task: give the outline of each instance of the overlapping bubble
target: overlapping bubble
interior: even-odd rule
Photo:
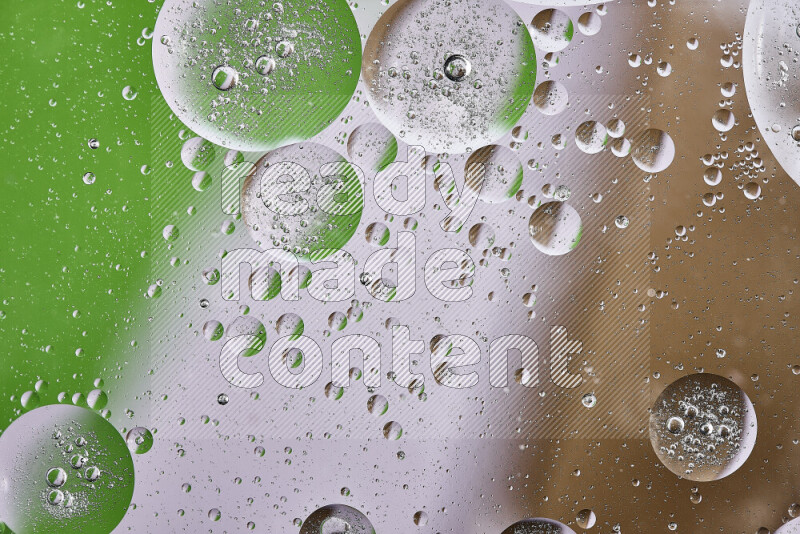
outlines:
[[[248,151],[264,151],[306,139],[318,133],[335,119],[351,98],[357,83],[361,57],[361,46],[358,29],[351,10],[344,0],[287,0],[266,4],[258,0],[167,0],[159,13],[153,43],[153,61],[157,81],[163,97],[180,120],[203,138],[227,148]]]
[[[737,470],[747,459],[755,444],[757,429],[756,415],[752,404],[744,391],[728,379],[710,373],[698,373],[681,378],[669,385],[657,399],[652,409],[650,419],[650,437],[652,445],[661,462],[676,475],[695,481],[709,481],[721,479]]]
[[[398,138],[409,144],[424,146],[428,151],[458,153],[490,144],[512,129],[525,111],[535,87],[536,59],[533,44],[525,25],[513,9],[501,0],[400,0],[386,11],[372,30],[365,47],[362,73],[367,86],[371,107],[384,125]]]
[[[796,183],[800,184],[800,68],[798,64],[800,58],[800,6],[793,0],[753,0],[749,6],[745,27],[743,47],[743,65],[745,86],[752,113],[761,134],[775,157],[783,168]]]

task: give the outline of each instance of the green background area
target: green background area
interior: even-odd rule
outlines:
[[[0,335],[5,349],[0,377],[0,428],[5,428],[21,409],[19,396],[42,378],[50,384],[42,396],[42,404],[55,403],[58,392],[89,392],[96,377],[103,378],[110,393],[123,366],[133,358],[146,358],[146,340],[135,333],[146,328],[145,300],[150,258],[141,256],[148,248],[150,223],[148,194],[150,178],[141,172],[142,165],[151,165],[148,118],[153,94],[158,94],[151,63],[151,40],[142,37],[153,29],[160,4],[143,0],[37,0],[22,2],[6,0],[7,11],[0,21],[0,39],[3,51],[3,98],[0,104],[0,127],[2,131],[2,226],[5,234],[0,269],[3,290],[0,300]],[[132,101],[122,98],[125,86],[132,86],[138,94]],[[96,183],[86,186],[82,177],[87,172],[95,173]],[[88,145],[89,138],[99,139],[100,147],[92,151]]]

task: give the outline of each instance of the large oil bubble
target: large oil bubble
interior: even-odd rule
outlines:
[[[672,162],[675,156],[675,146],[673,141],[669,134],[659,129],[649,129],[638,136],[633,143],[632,150],[632,157],[637,167],[646,172],[653,173],[663,172]]]
[[[492,143],[512,129],[525,111],[535,86],[536,62],[533,44],[525,25],[513,9],[501,0],[399,0],[386,11],[372,30],[365,47],[362,68],[372,109],[387,128],[408,144],[420,145],[429,151],[459,153]]]
[[[502,534],[576,534],[571,528],[563,524],[558,521],[544,518],[528,518],[515,523],[503,530]]]
[[[335,119],[351,98],[357,83],[361,57],[361,46],[358,28],[350,8],[344,0],[283,0],[267,6],[261,0],[167,0],[159,13],[153,41],[153,62],[158,85],[167,103],[180,120],[205,139],[227,148],[248,151],[264,151],[308,138],[320,132]]]
[[[668,386],[657,399],[652,409],[650,419],[650,437],[652,445],[661,462],[676,475],[695,481],[714,481],[731,474],[743,464],[753,450],[757,432],[756,415],[752,404],[744,391],[728,379],[713,374],[699,373],[680,378]]]
[[[13,422],[0,436],[0,517],[14,534],[28,534],[50,532],[63,534],[110,533],[122,519],[131,501],[134,485],[134,474],[132,457],[121,434],[106,420],[91,410],[66,404],[44,406],[28,412]]]
[[[794,0],[752,0],[749,5],[745,26],[743,49],[743,64],[745,88],[755,121],[768,146],[782,167],[796,183],[800,184],[800,35],[797,29],[800,25],[800,5]]]
[[[529,233],[534,246],[543,253],[550,255],[563,255],[576,248],[581,239],[583,228],[580,216],[576,210],[564,202],[555,201],[540,205],[532,215],[529,221]]]
[[[490,204],[501,203],[513,198],[522,185],[523,177],[523,166],[513,151],[505,146],[491,145],[478,149],[470,155],[465,166],[465,186],[474,189],[480,188],[479,199]],[[481,172],[485,173],[482,183],[479,177]]]
[[[800,518],[788,522],[777,529],[774,534],[800,534]]]
[[[318,260],[343,247],[354,234],[361,218],[364,200],[362,179],[355,168],[332,149],[313,143],[300,143],[277,149],[265,155],[244,182],[241,202],[244,221],[253,239],[264,249],[280,248],[293,253],[301,260]]]
[[[366,516],[357,509],[341,504],[332,504],[320,508],[311,513],[303,523],[299,534],[375,534],[375,530]]]

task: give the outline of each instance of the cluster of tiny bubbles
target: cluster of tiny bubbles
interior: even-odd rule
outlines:
[[[154,438],[152,432],[148,429],[144,427],[135,427],[128,431],[125,440],[130,451],[136,454],[144,454],[150,450],[154,443]]]
[[[350,160],[364,170],[369,178],[379,171],[383,169],[396,159],[398,148],[397,140],[388,129],[380,123],[370,122],[356,127],[351,133],[347,141],[347,152]]]
[[[4,497],[0,502],[0,513],[7,531],[22,534],[53,532],[72,534],[87,532],[111,532],[122,519],[130,503],[133,492],[134,476],[132,458],[119,432],[105,419],[93,411],[77,406],[58,404],[34,409],[20,416],[0,436],[0,479],[4,481]]]
[[[532,242],[538,250],[548,255],[556,256],[565,254],[576,248],[580,241],[583,230],[582,222],[580,216],[576,210],[565,202],[553,201],[541,205],[535,209],[529,220],[529,234]]]
[[[797,3],[792,0],[753,0],[749,5],[745,26],[742,51],[745,88],[752,113],[759,131],[783,170],[800,185],[800,159],[797,154],[800,149],[800,83],[797,70],[800,59],[800,35],[797,31],[797,25],[786,21],[797,21]]]
[[[164,99],[179,119],[200,136],[222,147],[244,151],[262,152],[312,137],[321,131],[337,117],[348,103],[356,88],[361,59],[361,42],[356,21],[347,3],[340,0],[285,0],[268,8],[262,0],[233,0],[226,2],[211,0],[167,0],[161,8],[154,32],[160,37],[153,42],[153,63],[157,82]],[[280,115],[282,120],[264,120],[276,114]]]
[[[343,248],[355,233],[363,212],[364,202],[363,185],[358,171],[340,155],[328,147],[314,143],[299,143],[273,150],[262,157],[244,182],[241,195],[241,203],[244,222],[255,242],[264,248],[277,248],[293,253],[302,261],[319,260],[336,250]],[[262,198],[262,191],[272,190],[283,185],[280,180],[289,169],[297,170],[296,165],[309,170],[309,188],[302,193],[296,193],[296,202],[285,203],[278,194],[271,198]],[[335,176],[321,176],[320,169],[329,164],[337,164],[339,168]]]
[[[331,504],[319,508],[310,514],[303,523],[298,534],[337,534],[341,533],[354,534],[375,534],[375,530],[368,518],[357,509],[341,504]],[[299,519],[295,519],[295,525],[299,525]]]
[[[650,437],[652,445],[661,462],[676,475],[695,481],[710,481],[722,478],[732,473],[746,461],[755,444],[757,429],[756,416],[752,404],[744,391],[728,379],[708,373],[698,373],[681,378],[669,385],[657,399],[651,411],[650,422]]]
[[[501,534],[576,534],[571,528],[555,520],[543,518],[531,518],[524,519],[513,524],[503,530]]]
[[[465,186],[479,192],[479,200],[491,204],[501,203],[513,198],[520,188],[522,184],[524,172],[522,164],[513,150],[507,147],[499,145],[489,145],[474,151],[469,157],[465,165]],[[479,180],[482,174],[483,180]]]
[[[562,84],[553,80],[546,80],[538,85],[534,91],[533,102],[538,111],[547,116],[557,115],[565,110],[569,103],[569,96],[566,87]]]
[[[530,34],[516,12],[502,0],[458,0],[454,1],[402,0],[392,4],[375,25],[365,45],[361,72],[367,87],[370,107],[393,135],[411,145],[420,145],[433,152],[461,153],[495,142],[512,128],[524,113],[534,90],[536,70],[536,58]],[[459,24],[453,24],[453,10],[459,12]]]
[[[560,10],[554,9],[546,9],[537,13],[533,18],[529,26],[529,30],[534,44],[538,51],[557,52],[566,48],[572,40],[574,32],[574,27],[572,21],[567,14]]]

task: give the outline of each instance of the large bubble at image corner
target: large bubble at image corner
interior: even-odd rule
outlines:
[[[265,151],[310,138],[332,123],[348,103],[355,90],[361,65],[361,45],[359,32],[352,11],[345,0],[284,0],[266,5],[259,0],[166,0],[155,26],[153,44],[153,64],[159,89],[171,109],[182,122],[204,139],[226,148],[244,151]]]
[[[400,0],[392,5],[376,23],[365,45],[362,72],[368,91],[370,106],[380,120],[397,138],[410,145],[419,145],[431,152],[460,153],[490,144],[511,130],[525,111],[535,88],[536,58],[533,43],[525,24],[513,9],[501,0]]]
[[[301,527],[299,534],[375,534],[375,530],[367,517],[360,511],[347,505],[337,504],[331,504],[319,508],[310,514]]]
[[[800,518],[797,518],[786,523],[777,529],[773,534],[800,534]]]
[[[575,534],[574,530],[558,521],[544,518],[529,518],[517,522],[511,525],[501,532],[503,534]]]
[[[667,386],[657,399],[651,411],[649,430],[651,444],[660,461],[674,474],[693,481],[704,482],[722,479],[735,471],[747,460],[755,445],[757,430],[756,413],[750,400],[744,391],[733,382],[723,377],[708,373],[697,373],[680,378]]]
[[[278,248],[293,253],[302,261],[317,261],[344,247],[355,233],[362,216],[364,203],[364,185],[355,168],[334,150],[320,144],[305,142],[278,148],[264,155],[244,181],[241,197],[243,219],[251,236],[262,249]],[[323,165],[334,164],[339,169],[326,176],[321,175]],[[277,192],[279,187],[282,192],[275,194],[272,199],[264,197],[262,190]]]
[[[123,518],[131,501],[134,487],[134,469],[131,454],[122,435],[105,419],[91,410],[71,405],[47,405],[27,412],[13,422],[0,436],[0,517],[14,534],[28,534],[57,532],[61,534],[111,533]]]
[[[551,256],[558,256],[566,254],[577,247],[582,237],[583,227],[580,215],[574,208],[564,202],[552,201],[541,205],[534,211],[529,220],[529,234],[532,242],[539,251]]]
[[[782,169],[800,186],[800,5],[794,0],[751,0],[744,27],[743,52],[743,65],[745,88],[749,104],[759,130]]]

